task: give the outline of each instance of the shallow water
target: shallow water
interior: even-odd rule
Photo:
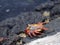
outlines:
[[[21,12],[32,11],[33,11],[35,7],[41,3],[43,3],[47,1],[48,0],[37,0],[39,1],[35,0],[0,0],[0,21],[1,21],[7,18],[16,16],[20,14]]]

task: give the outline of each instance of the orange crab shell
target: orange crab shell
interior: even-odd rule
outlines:
[[[28,26],[25,31],[25,33],[31,37],[32,37],[31,35],[32,33],[35,37],[36,34],[35,33],[41,34],[42,31],[47,30],[49,29],[44,27],[45,22],[39,22],[36,24],[28,24]]]
[[[28,33],[31,27],[35,27],[37,29],[35,30],[39,29],[43,30],[42,29],[48,30],[48,28],[45,28],[43,24],[47,23],[45,22],[39,22],[35,24],[28,24],[28,27],[25,29],[28,30]]]

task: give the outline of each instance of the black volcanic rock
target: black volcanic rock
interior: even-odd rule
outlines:
[[[17,35],[16,33],[18,33],[25,30],[25,29],[27,25],[27,24],[31,24],[39,22],[43,20],[44,19],[44,15],[43,17],[42,14],[39,12],[27,12],[23,13],[16,17],[7,19],[1,22],[0,23],[0,36],[5,37],[9,37],[9,41],[7,41],[4,43],[2,44],[6,45],[4,44],[9,45],[12,41],[13,43],[13,41]]]
[[[54,19],[60,16],[60,1],[59,0],[55,0],[53,1],[49,1],[45,3],[42,3],[35,8],[35,11],[40,12],[41,12],[41,13],[45,11],[49,11],[50,13],[51,20],[52,19]]]
[[[44,19],[44,15],[43,17],[42,14],[39,12],[25,12],[27,13],[23,13],[16,17],[7,19],[1,22],[0,23],[0,27],[1,27],[3,31],[6,27],[7,29],[5,30],[15,30],[11,32],[13,32],[19,30],[24,30],[27,24],[36,23],[43,20]],[[4,28],[2,28],[2,27],[3,27]]]
[[[47,29],[46,33],[48,36],[51,35],[55,34],[59,32],[60,32],[60,17],[56,19],[54,20],[53,20],[44,26],[48,28],[48,31]]]
[[[11,43],[14,42],[15,39],[16,39],[15,37],[18,35],[16,33],[19,33],[19,32],[24,31],[27,26],[27,24],[31,24],[32,23],[33,24],[33,23],[36,23],[41,21],[44,20],[46,18],[42,14],[45,11],[49,11],[50,12],[50,19],[53,19],[53,20],[51,20],[51,22],[49,22],[50,23],[45,25],[45,27],[47,27],[49,30],[45,31],[45,34],[43,35],[44,38],[45,36],[49,36],[57,33],[60,32],[60,28],[59,28],[60,27],[60,18],[58,18],[60,16],[60,2],[58,1],[56,2],[56,1],[50,1],[50,2],[43,3],[37,6],[36,10],[35,10],[36,12],[31,12],[29,11],[29,12],[26,12],[24,13],[23,12],[17,16],[15,17],[12,17],[5,20],[4,20],[0,22],[0,37],[8,37],[10,39],[4,42],[3,42],[3,45],[10,45]],[[29,42],[35,40],[37,38],[31,39],[28,37],[26,39],[23,39],[24,41]],[[39,35],[39,38],[41,37],[42,38],[41,35]],[[12,13],[11,12],[12,16],[15,14],[12,14],[13,12]],[[2,14],[5,14],[5,13],[2,13]],[[2,10],[3,12],[4,10]],[[37,11],[39,11],[37,12]],[[17,11],[18,12],[18,11]],[[58,18],[58,19],[57,18]]]

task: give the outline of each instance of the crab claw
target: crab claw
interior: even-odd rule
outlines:
[[[25,30],[26,35],[30,36],[31,37],[32,37],[30,31],[31,30]]]

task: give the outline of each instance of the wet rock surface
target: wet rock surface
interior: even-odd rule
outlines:
[[[45,11],[49,11],[51,13],[50,17],[52,18],[50,19],[54,19],[59,16],[60,12],[60,1],[59,0],[55,0],[51,1],[51,0],[45,3],[40,4],[40,5],[35,8],[35,11],[43,13]]]
[[[48,0],[37,0],[39,1],[35,0],[0,0],[0,21],[4,20],[8,18],[17,16],[18,15],[22,12],[27,12],[25,11],[29,12],[27,11],[33,11],[35,7],[41,3],[43,3]]]

